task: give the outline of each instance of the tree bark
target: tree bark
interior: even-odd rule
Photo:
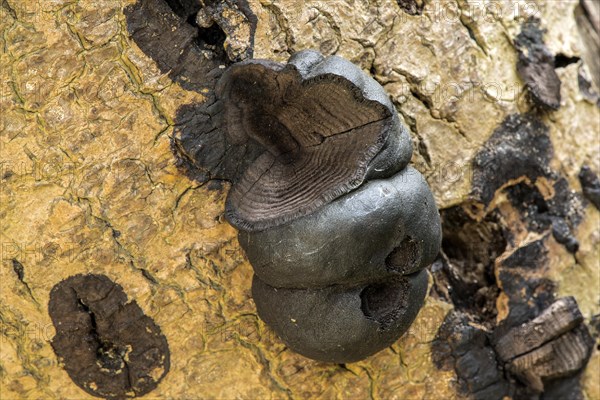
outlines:
[[[93,398],[72,381],[51,344],[57,331],[47,310],[52,287],[76,274],[102,274],[118,284],[162,332],[168,343],[171,367],[147,398],[372,398],[393,399],[547,397],[600,398],[598,336],[600,332],[600,214],[598,207],[600,148],[598,4],[592,1],[396,0],[300,1],[274,0],[206,1],[184,0],[25,1],[3,0],[0,9],[0,213],[1,219],[0,398]],[[214,84],[227,65],[251,57],[284,62],[295,52],[310,48],[349,59],[371,74],[387,91],[413,138],[412,165],[426,177],[441,213],[444,235],[441,254],[430,268],[429,296],[410,330],[391,347],[363,361],[345,365],[318,363],[291,352],[258,317],[250,293],[252,270],[237,242],[237,231],[222,218],[229,183],[222,178],[236,174],[252,147],[234,155],[218,148],[218,132],[212,135],[209,107],[214,98]],[[543,320],[558,297],[574,297],[573,320],[531,347],[519,348],[520,359],[499,357],[522,332],[512,329]],[[551,350],[565,345],[565,336],[578,344],[566,359]],[[538,360],[544,350],[551,354],[547,365]]]

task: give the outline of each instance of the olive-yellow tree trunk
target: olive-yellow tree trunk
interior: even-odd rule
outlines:
[[[47,312],[51,289],[59,282],[76,274],[99,273],[113,280],[159,326],[169,345],[170,370],[147,398],[246,398],[434,399],[476,397],[483,393],[467,367],[472,364],[475,376],[485,376],[484,360],[466,361],[446,345],[457,339],[450,331],[462,332],[473,327],[483,342],[465,344],[493,357],[491,338],[501,328],[537,317],[557,297],[574,296],[591,335],[597,342],[600,286],[600,212],[594,203],[594,174],[600,170],[598,73],[598,8],[592,1],[424,0],[346,0],[324,1],[264,0],[209,2],[199,18],[181,18],[198,4],[194,1],[148,1],[166,14],[143,13],[133,0],[39,0],[35,1],[3,0],[0,7],[0,251],[0,399],[37,398],[78,399],[91,397],[71,380],[50,342],[57,332]],[[180,134],[194,131],[195,111],[213,95],[200,59],[177,50],[186,43],[218,69],[249,56],[285,62],[293,52],[310,48],[347,58],[371,74],[386,89],[413,137],[413,166],[425,175],[440,209],[444,228],[443,252],[431,269],[430,292],[412,328],[393,346],[361,362],[344,365],[317,363],[291,352],[258,317],[250,293],[252,270],[237,242],[237,232],[222,218],[228,183],[193,173],[194,160],[181,161],[188,153]],[[590,399],[600,399],[600,357],[595,349],[585,369],[575,374],[577,392]],[[490,381],[498,393],[535,393],[535,384],[509,374]],[[176,27],[170,34],[140,35],[145,26]],[[559,387],[545,381],[544,390],[562,391]],[[492,369],[502,371],[505,366],[493,360]]]

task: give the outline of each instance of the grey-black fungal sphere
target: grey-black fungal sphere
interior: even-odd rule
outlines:
[[[301,289],[275,288],[264,283],[256,275],[253,281],[252,292],[259,316],[274,330],[289,348],[307,357],[325,362],[344,363],[359,361],[393,344],[410,326],[423,304],[427,289],[428,277],[427,272],[423,270],[410,275],[398,276],[369,284],[350,287],[334,285],[319,289]]]
[[[315,51],[307,50],[294,54],[286,65],[264,60],[249,60],[231,66],[222,76],[217,86],[217,101],[214,106],[215,123],[229,146],[248,146],[265,150],[254,159],[246,162],[248,166],[233,183],[226,204],[226,218],[239,229],[239,240],[255,271],[252,291],[259,315],[292,350],[316,360],[341,363],[360,360],[392,344],[408,329],[422,305],[427,289],[427,272],[423,269],[435,259],[441,243],[440,217],[428,185],[416,170],[407,166],[412,154],[410,137],[383,88],[354,64],[339,57],[325,57]]]
[[[432,195],[421,174],[410,166],[390,178],[369,181],[354,191],[342,196],[311,214],[288,223],[258,232],[239,231],[239,241],[255,271],[262,281],[276,287],[314,288],[332,285],[351,285],[418,271],[432,263],[438,252],[441,239],[441,229],[438,212]]]

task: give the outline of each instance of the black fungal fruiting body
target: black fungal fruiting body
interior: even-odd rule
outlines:
[[[89,394],[110,399],[118,399],[141,396],[153,390],[169,370],[170,361],[168,344],[158,325],[149,317],[145,315],[135,301],[127,302],[127,296],[121,287],[105,276],[89,274],[73,276],[55,285],[50,294],[49,313],[57,333],[52,340],[52,347],[73,381]]]
[[[392,344],[408,329],[422,305],[427,289],[427,274],[424,268],[438,255],[441,239],[440,217],[428,185],[417,171],[407,166],[412,152],[410,138],[387,95],[379,84],[353,64],[339,57],[324,57],[316,51],[302,51],[291,57],[287,65],[261,60],[250,60],[233,65],[224,74],[217,85],[214,118],[227,146],[259,146],[264,149],[234,182],[226,203],[226,218],[239,229],[239,241],[255,270],[252,292],[259,316],[272,328],[292,350],[317,360],[342,363],[360,360]]]

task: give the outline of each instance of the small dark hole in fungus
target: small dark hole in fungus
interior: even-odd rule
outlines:
[[[361,299],[361,309],[364,315],[368,318],[376,321],[381,325],[381,329],[385,329],[390,326],[406,306],[406,300],[407,284],[405,279],[401,278],[397,278],[389,282],[376,283],[368,286],[363,289],[360,295]]]
[[[419,258],[419,248],[418,243],[409,237],[404,239],[400,244],[400,245],[393,249],[391,253],[387,257],[385,261],[386,266],[389,270],[401,273],[413,270],[415,264]]]

